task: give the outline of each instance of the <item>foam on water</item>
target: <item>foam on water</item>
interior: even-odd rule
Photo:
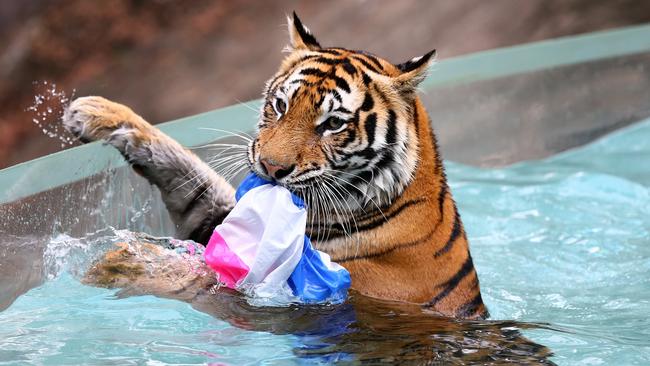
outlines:
[[[451,163],[446,164],[451,185],[468,234],[484,297],[494,319],[550,323],[550,328],[523,331],[531,340],[550,347],[555,355],[551,360],[564,365],[650,364],[650,235],[650,124],[649,120],[610,135],[587,146],[540,161],[530,161],[499,169],[482,169]],[[243,330],[252,319],[238,318],[230,319],[237,327],[196,310],[186,303],[146,296],[117,299],[115,291],[84,286],[76,279],[79,273],[121,235],[131,234],[110,231],[93,234],[83,239],[55,235],[45,252],[46,271],[51,280],[22,296],[8,309],[0,313],[0,364],[44,363],[51,364],[124,364],[161,363],[284,364],[296,363],[296,351],[329,344],[330,339]],[[363,344],[372,344],[372,355],[390,348],[399,338],[382,338],[385,332],[366,333]],[[337,358],[300,359],[300,363],[330,361]],[[356,323],[349,321],[347,331],[354,332]],[[281,324],[270,323],[269,329],[282,329]],[[379,315],[378,319],[388,319],[396,314]],[[355,359],[342,354],[333,351],[336,357]],[[319,327],[329,329],[327,321]],[[430,334],[434,338],[446,335]]]

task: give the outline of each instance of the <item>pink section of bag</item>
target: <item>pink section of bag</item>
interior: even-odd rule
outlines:
[[[229,288],[235,289],[238,282],[248,274],[249,268],[229,247],[221,235],[216,231],[214,231],[205,250],[204,257],[206,264],[219,274],[219,280]]]

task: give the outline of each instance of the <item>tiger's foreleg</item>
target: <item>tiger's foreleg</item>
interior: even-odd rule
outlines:
[[[160,190],[164,202],[177,229],[176,236],[180,239],[189,239],[202,243],[206,243],[213,230],[234,207],[234,191],[233,187],[193,153],[148,123],[129,108],[101,97],[91,96],[75,99],[66,110],[63,119],[64,127],[85,143],[102,139],[117,149],[139,174],[143,176]]]

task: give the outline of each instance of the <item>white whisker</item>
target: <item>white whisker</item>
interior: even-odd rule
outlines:
[[[201,127],[200,130],[206,130],[210,131],[221,132],[226,134],[228,135],[221,138],[230,137],[237,137],[247,142],[251,142],[254,138],[249,134],[243,131],[236,131],[219,129],[215,128]]]

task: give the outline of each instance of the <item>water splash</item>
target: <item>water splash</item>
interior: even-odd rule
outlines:
[[[211,276],[217,276],[215,279],[218,283],[218,276],[206,268],[203,259],[204,246],[190,240],[181,240],[170,237],[156,237],[144,233],[127,230],[120,230],[109,227],[81,237],[74,237],[64,233],[54,234],[47,244],[43,253],[43,278],[48,281],[52,281],[66,273],[77,279],[83,278],[90,267],[110,250],[117,249],[116,244],[127,249],[148,264],[148,271],[152,271],[169,266],[172,262],[183,263],[185,268],[190,272],[202,277]],[[290,288],[286,285],[277,288],[273,293],[265,292],[264,296],[258,295],[255,286],[243,289],[244,298],[249,305],[259,307],[286,307],[301,303],[294,295]],[[154,244],[165,250],[165,254],[156,254],[152,257],[150,252],[143,251],[142,243],[149,243]]]
[[[70,272],[74,277],[81,278],[84,273],[92,262],[96,260],[115,243],[121,241],[127,241],[133,238],[133,234],[127,230],[117,230],[110,227],[87,235],[83,237],[76,238],[64,233],[54,235],[51,240],[47,243],[43,256],[43,264],[44,277],[48,280],[53,280],[57,278],[65,272]]]
[[[107,251],[117,249],[116,244],[120,243],[120,247],[127,247],[132,252],[143,259],[148,255],[142,252],[142,243],[154,244],[165,250],[167,254],[158,254],[146,260],[151,270],[167,266],[171,260],[170,256],[177,256],[177,260],[187,265],[187,269],[193,273],[202,276],[214,275],[207,271],[203,261],[203,245],[190,240],[181,240],[170,237],[156,237],[143,233],[110,227],[79,237],[73,237],[64,233],[55,234],[46,245],[43,255],[43,275],[46,280],[54,280],[64,273],[70,273],[76,278],[82,278],[93,263],[99,260]]]
[[[26,109],[33,114],[32,121],[46,136],[59,140],[62,148],[73,145],[76,140],[73,135],[66,130],[60,122],[64,112],[67,107],[74,98],[75,90],[68,96],[66,92],[57,88],[57,84],[47,81],[33,82],[36,91],[32,105]]]

